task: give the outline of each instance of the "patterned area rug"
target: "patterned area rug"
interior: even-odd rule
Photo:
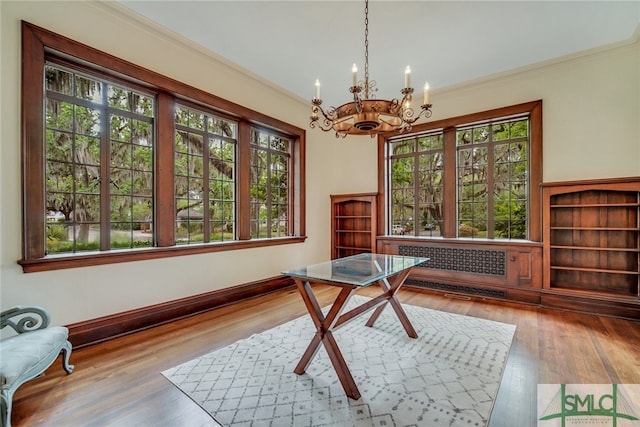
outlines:
[[[387,307],[372,328],[365,326],[367,314],[338,329],[334,335],[362,395],[358,401],[347,398],[322,345],[303,376],[292,372],[315,332],[311,319],[306,315],[163,372],[167,378],[224,426],[423,426],[427,427],[484,426],[488,423],[516,327],[512,325],[403,304],[404,309],[419,335],[417,339],[409,339],[391,307]],[[354,295],[349,305],[361,304],[366,298]]]

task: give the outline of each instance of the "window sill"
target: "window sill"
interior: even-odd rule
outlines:
[[[171,257],[227,251],[289,244],[302,243],[306,240],[306,236],[291,237],[242,241],[237,241],[197,245],[191,245],[123,250],[115,250],[107,252],[94,252],[75,255],[52,255],[40,259],[28,260],[22,259],[17,262],[22,266],[24,273],[38,272],[63,269],[111,264]]]
[[[439,236],[424,236],[402,235],[382,235],[377,237],[378,241],[386,240],[391,241],[395,240],[400,241],[430,242],[467,245],[483,245],[506,246],[537,246],[542,247],[542,242],[530,240],[516,239],[511,240],[505,239],[470,238],[466,237],[454,238],[447,238]]]

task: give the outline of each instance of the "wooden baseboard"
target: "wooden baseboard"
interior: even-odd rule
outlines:
[[[75,349],[84,347],[181,319],[246,299],[266,294],[293,285],[293,280],[285,275],[275,277],[205,293],[163,303],[72,324],[67,326],[69,330],[69,339]]]
[[[541,304],[546,307],[562,309],[598,315],[602,315],[636,321],[640,321],[640,299],[608,298],[595,294],[591,295],[559,290],[551,290],[545,289],[541,295]]]
[[[414,279],[411,275],[404,285],[416,289],[426,289],[436,293],[460,295],[477,298],[509,301],[519,303],[536,305],[547,308],[566,310],[604,316],[613,317],[636,321],[640,321],[640,299],[616,297],[591,293],[561,290],[551,290],[516,288],[493,286],[478,282],[471,283],[453,280],[444,280],[428,281],[420,279]]]

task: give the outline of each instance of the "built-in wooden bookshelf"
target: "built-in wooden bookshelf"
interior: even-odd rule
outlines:
[[[364,253],[370,253],[375,252],[376,244],[377,216],[377,193],[360,193],[358,194],[351,194],[331,195],[332,219],[332,259]]]
[[[640,303],[640,178],[619,179],[543,184],[543,213],[545,222],[543,243],[544,273],[543,288],[548,291],[577,295],[602,300],[627,300],[631,303]]]

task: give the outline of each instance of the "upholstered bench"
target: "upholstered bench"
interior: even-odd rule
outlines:
[[[60,326],[49,327],[50,317],[47,311],[39,307],[16,307],[0,313],[0,329],[10,326],[18,333],[0,340],[0,426],[5,427],[11,426],[12,397],[17,388],[27,381],[39,376],[56,360],[59,354],[63,352],[63,367],[67,373],[71,373],[74,367],[68,363],[72,348],[68,338],[68,328]]]

